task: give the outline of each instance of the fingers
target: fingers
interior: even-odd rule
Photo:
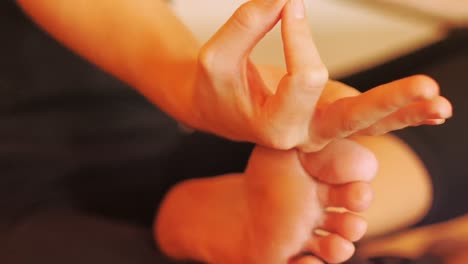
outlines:
[[[373,194],[372,189],[369,183],[361,182],[352,183],[341,185],[331,186],[325,185],[321,185],[318,191],[319,198],[324,207],[342,207],[355,212],[361,212],[369,208],[370,205],[373,198]]]
[[[362,93],[352,87],[340,82],[332,80],[328,80],[323,91],[319,100],[319,103],[322,105],[326,104],[330,104],[339,99],[346,97],[353,97],[358,95]]]
[[[325,148],[318,152],[310,153],[298,153],[303,167],[307,172],[310,175],[322,182],[330,184],[341,184],[359,181],[369,182],[374,178],[377,172],[378,164],[376,158],[372,152],[366,148],[355,142],[347,139],[341,139],[330,142]]]
[[[315,127],[319,132],[322,137],[330,139],[345,137],[350,135],[358,131],[365,129],[396,111],[412,103],[423,100],[428,100],[437,96],[439,92],[439,88],[436,82],[427,76],[419,75],[406,78],[380,86],[358,96],[345,98],[336,101],[323,111],[316,122],[319,122],[320,127]]]
[[[452,106],[448,100],[440,96],[439,96],[431,100],[417,102],[402,108],[365,129],[357,132],[357,135],[381,135],[388,132],[404,128],[409,126],[413,126],[425,124],[430,125],[438,125],[443,123],[446,119],[451,117],[452,113]]]
[[[282,79],[276,92],[273,96],[269,97],[264,105],[263,111],[269,115],[264,118],[269,121],[279,136],[289,135],[281,145],[288,147],[294,147],[305,143],[308,136],[308,125],[315,109],[316,104],[328,79],[328,72],[321,60],[312,38],[304,6],[303,0],[289,0],[284,7],[282,14],[282,36],[285,56],[288,74]]]
[[[227,71],[237,67],[245,61],[255,46],[267,32],[271,30],[278,21],[282,9],[286,0],[251,0],[240,6],[230,18],[210,40],[202,49],[201,56],[202,63],[210,65],[215,68],[221,67]]]

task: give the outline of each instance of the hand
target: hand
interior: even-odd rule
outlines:
[[[264,35],[278,22],[282,8],[287,0],[252,0],[242,5],[227,22],[208,42],[202,49],[199,58],[198,70],[193,82],[194,109],[196,116],[195,128],[211,132],[235,140],[250,141],[278,149],[288,149],[300,144],[307,144],[306,136],[311,115],[314,111],[315,104],[328,77],[328,72],[319,57],[309,31],[304,10],[301,11],[297,22],[293,22],[291,18],[284,20],[288,26],[283,26],[286,59],[292,72],[284,76],[282,83],[277,87],[270,87],[265,84],[257,69],[249,58],[251,51]],[[292,24],[300,24],[295,28]]]
[[[241,6],[228,21],[208,42],[202,49],[199,58],[198,69],[192,82],[193,100],[195,120],[191,126],[236,140],[257,142],[262,145],[279,149],[289,149],[295,147],[307,152],[319,150],[333,139],[347,137],[354,134],[374,135],[407,126],[427,123],[438,124],[451,115],[451,108],[448,101],[438,96],[438,88],[436,83],[427,77],[416,76],[385,85],[359,96],[339,88],[331,89],[322,96],[322,92],[328,80],[328,73],[320,58],[311,36],[308,23],[301,1],[293,14],[282,14],[282,34],[287,71],[282,77],[277,86],[271,86],[262,78],[258,68],[250,61],[249,56],[253,48],[280,18],[280,12],[286,0],[252,0]]]
[[[443,97],[438,95],[438,88],[437,83],[427,76],[418,75],[402,79],[376,87],[362,94],[356,89],[338,81],[328,80],[316,105],[316,118],[321,118],[317,113],[322,112],[322,121],[315,122],[317,130],[326,130],[329,122],[329,127],[336,125],[334,132],[338,134],[341,130],[342,136],[336,137],[353,136],[371,136],[380,135],[410,126],[427,125],[439,125],[452,115],[452,107],[449,101]],[[284,69],[267,65],[261,65],[259,70],[264,78],[264,82],[272,86],[277,85],[285,73]],[[410,96],[411,92],[417,94],[428,92],[434,92],[435,96],[426,96],[430,99],[415,99],[414,102],[392,110],[384,110],[391,105],[392,101]],[[348,110],[360,109],[360,116],[363,129],[359,129],[358,123],[355,129],[345,129],[354,126],[345,122],[352,120],[352,115]],[[330,142],[328,138],[318,136],[315,142]],[[330,118],[337,118],[333,124]],[[359,111],[355,110],[357,115]]]

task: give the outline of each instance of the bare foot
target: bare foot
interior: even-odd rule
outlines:
[[[251,228],[250,235],[256,246],[256,251],[266,254],[256,259],[255,263],[320,263],[318,258],[304,255],[312,254],[330,263],[335,263],[344,261],[354,253],[354,247],[351,241],[356,241],[363,235],[366,229],[366,222],[355,214],[347,212],[343,213],[326,213],[325,209],[329,207],[343,207],[353,211],[361,211],[367,208],[372,196],[369,185],[365,181],[370,181],[376,170],[376,162],[372,155],[353,142],[345,140],[333,142],[319,153],[303,155],[295,151],[276,151],[263,148],[255,149],[246,172],[246,180]],[[322,236],[313,233],[318,229],[329,231],[330,235]]]
[[[340,140],[330,144],[319,153],[303,155],[294,150],[288,151],[277,151],[259,147],[254,150],[244,175],[235,174],[212,178],[191,180],[183,183],[170,192],[159,213],[155,231],[158,242],[166,253],[176,258],[196,259],[209,263],[231,263],[308,264],[323,263],[321,259],[330,263],[337,263],[347,260],[354,252],[352,241],[360,240],[366,229],[366,223],[361,217],[349,212],[326,212],[327,207],[343,207],[353,211],[360,211],[368,208],[372,195],[370,187],[365,181],[369,181],[376,172],[376,162],[372,154],[355,143],[347,140]],[[317,179],[325,179],[335,184],[326,184]],[[316,229],[326,230],[330,234],[324,235]]]

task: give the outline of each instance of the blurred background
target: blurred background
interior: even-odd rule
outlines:
[[[311,27],[322,58],[328,67],[333,78],[340,78],[372,67],[394,58],[401,56],[438,41],[445,37],[448,29],[457,26],[467,25],[468,17],[468,0],[451,0],[447,1],[437,0],[423,1],[417,0],[411,1],[389,0],[306,0]],[[225,1],[213,0],[173,0],[173,5],[175,10],[201,41],[207,40],[217,29],[234,11],[244,1],[240,0]],[[278,25],[267,36],[255,50],[253,58],[256,62],[269,64],[284,65],[282,54],[280,29]]]

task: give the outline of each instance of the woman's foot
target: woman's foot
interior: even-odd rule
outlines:
[[[366,230],[366,223],[361,217],[349,212],[327,212],[327,207],[343,207],[353,211],[360,211],[368,208],[372,195],[368,182],[376,172],[376,162],[373,155],[355,143],[347,140],[341,140],[332,143],[319,153],[303,155],[294,150],[288,151],[277,151],[259,147],[254,150],[244,175],[235,174],[207,179],[190,180],[179,185],[171,191],[160,210],[156,227],[156,237],[164,251],[175,258],[195,259],[210,263],[244,263],[295,264],[322,263],[321,259],[331,263],[346,261],[354,252],[352,241],[360,239]],[[324,179],[332,184],[327,184],[318,179]],[[329,234],[324,233],[316,230],[327,230]]]

